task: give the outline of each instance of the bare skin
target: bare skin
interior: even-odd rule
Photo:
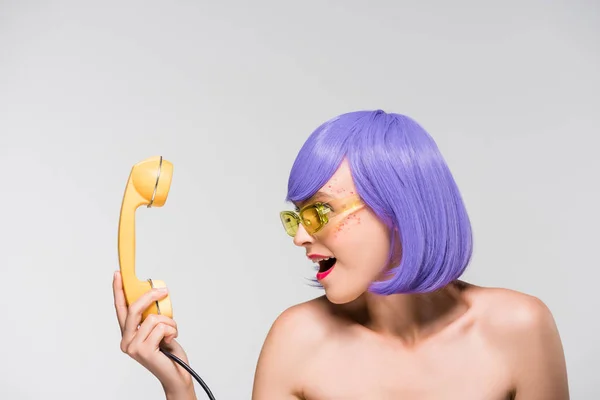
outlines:
[[[281,399],[298,400],[354,399],[485,400],[569,400],[565,363],[561,343],[550,312],[538,299],[509,290],[477,287],[459,281],[440,291],[439,301],[445,298],[451,305],[446,304],[442,313],[424,318],[420,330],[402,336],[372,328],[374,322],[369,315],[367,300],[362,298],[348,305],[334,305],[322,297],[287,309],[275,322],[267,338],[257,366],[253,396],[255,400]],[[430,302],[429,296],[425,296],[416,302]]]
[[[457,281],[435,292],[420,294],[375,295],[367,290],[372,281],[384,279],[384,266],[389,250],[389,232],[368,207],[358,207],[332,217],[324,229],[310,236],[301,225],[293,241],[309,255],[318,254],[336,258],[336,265],[322,282],[326,295],[286,309],[276,320],[266,338],[258,361],[252,395],[252,400],[352,400],[356,399],[449,400],[569,400],[564,354],[559,335],[551,313],[538,298],[506,289],[484,288]],[[158,351],[158,345],[165,346],[186,361],[184,350],[176,343],[177,327],[173,320],[166,318],[149,318],[138,328],[142,311],[163,294],[150,292],[128,308],[125,303],[120,278],[117,273],[114,281],[115,305],[122,334],[121,349],[153,373],[161,381],[168,400],[196,400],[190,375]],[[317,200],[317,196],[335,201],[357,192],[347,163],[343,162],[338,170],[315,197],[297,207]]]

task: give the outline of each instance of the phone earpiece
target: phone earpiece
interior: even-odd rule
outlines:
[[[118,239],[118,248],[120,268],[125,296],[128,306],[134,302],[142,295],[153,288],[167,287],[163,281],[150,279],[146,280],[138,280],[135,271],[135,213],[139,207],[145,205],[149,208],[163,206],[167,199],[171,183],[173,171],[173,164],[159,156],[155,156],[144,160],[134,165],[131,170],[123,198],[120,213]],[[173,314],[169,294],[162,299],[155,302],[143,312],[142,321],[150,314],[159,314],[172,318]]]

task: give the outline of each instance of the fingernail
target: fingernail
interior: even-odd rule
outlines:
[[[162,292],[166,292],[169,290],[165,287],[164,287],[157,288],[158,291],[162,293]]]

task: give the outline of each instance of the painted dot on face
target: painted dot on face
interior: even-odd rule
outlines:
[[[337,239],[339,234],[343,233],[344,232],[348,232],[351,228],[352,226],[361,224],[360,223],[360,217],[355,214],[351,214],[345,218],[340,223],[335,226],[334,238]]]
[[[360,218],[359,216],[355,214],[351,214],[348,218],[347,225],[351,225],[360,224]]]

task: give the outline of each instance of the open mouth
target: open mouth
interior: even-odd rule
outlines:
[[[319,261],[319,271],[318,271],[320,274],[329,271],[335,264],[337,260],[333,257],[328,259]]]

